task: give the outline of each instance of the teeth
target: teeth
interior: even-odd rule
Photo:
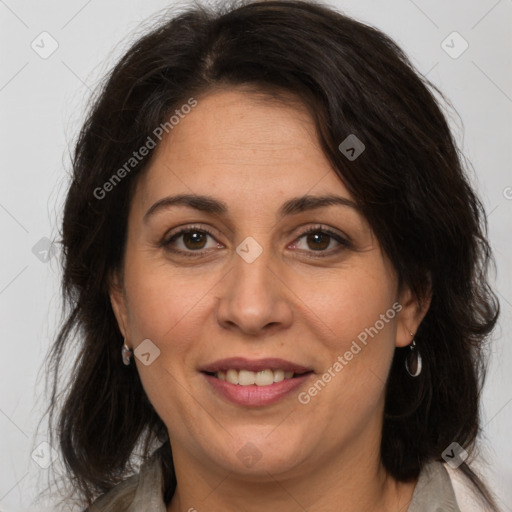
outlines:
[[[257,372],[255,378],[255,384],[259,386],[265,386],[273,384],[274,380],[274,372],[271,370],[262,370],[264,371]]]
[[[229,369],[226,373],[226,381],[227,381],[233,384],[238,384],[239,382],[239,373],[237,370],[233,369]]]
[[[273,380],[275,383],[283,381],[285,377],[285,372],[282,370],[274,370],[273,373]]]
[[[259,372],[255,372],[243,369],[241,370],[229,369],[226,371],[219,371],[214,375],[221,380],[225,380],[230,383],[245,386],[253,385],[262,386],[266,386],[280,382],[286,379],[291,379],[294,375],[293,371],[285,371],[280,369],[276,370],[267,369]]]
[[[244,370],[240,370],[238,373],[238,384],[244,386],[251,385],[255,384],[256,376],[255,372]]]

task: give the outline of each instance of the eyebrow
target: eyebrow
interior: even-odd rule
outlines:
[[[210,196],[191,194],[179,194],[181,195],[170,196],[160,199],[149,208],[143,218],[145,222],[156,213],[174,206],[184,206],[214,215],[225,216],[228,212],[228,207],[226,203]],[[334,205],[339,205],[352,208],[359,212],[361,211],[359,206],[353,201],[347,198],[340,196],[329,194],[320,196],[312,195],[307,195],[290,199],[285,202],[279,209],[277,216],[279,218],[300,213],[311,210]]]

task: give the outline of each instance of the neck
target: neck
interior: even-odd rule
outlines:
[[[330,453],[321,459],[297,469],[293,474],[270,474],[267,470],[257,477],[236,474],[198,461],[191,465],[188,455],[173,448],[175,466],[178,485],[172,500],[168,507],[168,512],[219,512],[227,510],[243,510],[249,512],[278,509],[282,512],[296,512],[306,510],[318,512],[358,512],[406,510],[412,496],[416,482],[400,483],[387,474],[374,447],[356,442],[339,453]]]

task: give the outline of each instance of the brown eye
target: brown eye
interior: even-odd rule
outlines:
[[[316,226],[305,231],[297,238],[293,244],[293,248],[305,253],[316,253],[314,257],[331,256],[351,247],[351,243],[340,234],[324,226]]]
[[[204,233],[196,231],[192,231],[183,233],[183,242],[186,248],[192,250],[203,249],[206,243],[207,235]]]
[[[329,245],[331,237],[330,235],[320,232],[312,233],[307,235],[307,239],[308,247],[313,250],[322,250],[326,249]]]
[[[162,241],[161,245],[167,250],[173,253],[185,256],[197,257],[205,254],[209,251],[216,248],[219,249],[223,245],[217,242],[213,234],[204,228],[197,228],[192,226],[187,228],[182,229],[174,233]]]

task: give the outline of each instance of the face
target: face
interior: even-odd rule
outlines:
[[[140,177],[130,208],[124,271],[112,284],[111,298],[120,328],[129,346],[136,350],[134,359],[147,395],[167,427],[176,460],[200,460],[205,466],[248,475],[304,474],[319,466],[379,452],[385,385],[395,347],[408,345],[422,317],[407,289],[399,293],[396,274],[350,194],[321,151],[312,119],[301,105],[284,104],[241,90],[228,90],[200,97],[196,107],[179,121],[157,149],[146,172]]]

